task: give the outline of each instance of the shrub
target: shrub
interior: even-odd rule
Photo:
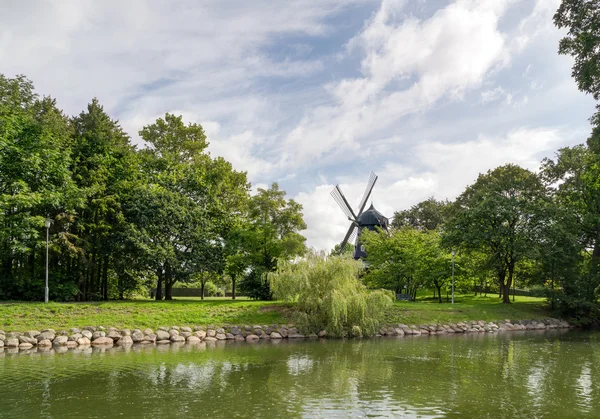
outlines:
[[[312,251],[302,260],[294,262],[279,260],[276,273],[269,273],[269,279],[275,298],[296,303],[297,315],[301,326],[311,333],[326,330],[330,336],[369,336],[378,332],[379,322],[387,308],[393,301],[391,292],[381,290],[369,291],[359,279],[362,266],[361,262],[353,260],[348,256],[330,256]]]

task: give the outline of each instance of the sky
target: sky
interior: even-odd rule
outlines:
[[[350,223],[328,193],[338,183],[354,208],[358,206],[371,170],[379,176],[370,200],[386,217],[432,196],[438,199],[455,198],[482,173],[509,162],[537,171],[542,158],[552,157],[558,148],[583,143],[590,132],[588,119],[594,111],[593,99],[578,91],[571,75],[572,58],[556,54],[561,33],[551,22],[559,0],[467,0],[229,1],[183,1],[0,0],[0,72],[10,77],[23,73],[34,82],[38,93],[54,97],[67,115],[79,114],[94,96],[141,147],[138,130],[169,112],[183,115],[185,122],[201,123],[208,135],[210,154],[228,159],[236,169],[246,171],[255,191],[276,182],[303,206],[308,246],[328,250],[341,241]]]

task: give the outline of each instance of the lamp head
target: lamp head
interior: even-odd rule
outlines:
[[[52,224],[52,220],[50,219],[46,219],[45,224],[45,226],[47,229],[50,228],[51,224]]]
[[[455,249],[452,249],[451,252],[452,256],[455,256],[456,252]]]

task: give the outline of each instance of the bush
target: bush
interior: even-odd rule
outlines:
[[[251,299],[260,300],[272,300],[272,294],[268,278],[266,272],[261,267],[253,269],[248,273],[240,284],[240,290]]]
[[[380,290],[370,292],[359,279],[359,275],[362,270],[362,263],[347,256],[334,256],[326,257],[324,253],[319,253],[312,251],[302,260],[297,262],[279,261],[277,271],[268,275],[275,298],[290,302],[295,302],[300,325],[309,332],[327,331],[329,335],[338,337],[349,336],[369,336],[378,332],[380,318],[382,318],[386,308],[393,303],[392,292]]]

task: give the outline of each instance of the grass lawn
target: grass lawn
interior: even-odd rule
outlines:
[[[34,329],[54,328],[58,330],[89,325],[124,328],[140,328],[179,325],[233,325],[276,324],[289,323],[291,319],[289,306],[274,302],[253,301],[245,299],[233,300],[226,298],[208,298],[203,301],[193,297],[179,297],[172,301],[161,301],[143,300],[77,303],[64,303],[0,302],[0,329],[7,331],[24,331]],[[453,306],[446,302],[441,304],[429,299],[418,299],[414,302],[396,302],[386,315],[385,322],[412,324],[458,322],[468,320],[478,320],[491,321],[507,319],[517,320],[549,317],[550,313],[546,309],[543,299],[531,297],[516,297],[516,302],[509,305],[502,305],[495,294],[485,297],[475,297],[468,295],[458,295]]]
[[[181,297],[170,301],[141,300],[79,303],[64,303],[10,302],[0,303],[0,329],[17,331],[36,330],[47,328],[64,329],[72,327],[95,326],[101,325],[109,327],[128,328],[140,328],[179,325],[224,325],[229,324],[244,325],[286,323],[284,314],[287,310],[270,302],[251,301],[246,299],[235,300],[220,298],[208,298],[203,301],[198,298],[188,297]]]
[[[552,316],[545,304],[545,299],[535,297],[517,296],[514,303],[508,305],[502,304],[496,295],[491,294],[486,297],[467,295],[461,295],[455,296],[455,304],[453,305],[444,299],[444,303],[439,304],[436,300],[428,299],[418,299],[413,302],[395,302],[393,307],[388,313],[385,320],[389,323],[421,324],[428,323],[453,323],[470,320],[497,321],[507,319],[515,320],[538,319]]]

